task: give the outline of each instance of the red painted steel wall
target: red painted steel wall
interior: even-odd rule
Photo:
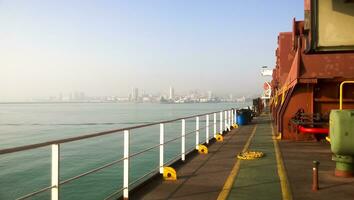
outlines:
[[[280,33],[278,39],[278,47],[276,51],[276,66],[273,72],[273,79],[271,83],[273,92],[270,107],[274,121],[276,125],[278,133],[282,133],[284,139],[299,140],[306,140],[313,139],[314,135],[301,134],[289,127],[290,120],[299,109],[304,109],[305,113],[312,114],[319,113],[324,116],[328,116],[330,110],[339,108],[339,86],[342,81],[347,80],[354,80],[354,52],[329,52],[307,53],[308,41],[312,40],[310,39],[312,33],[304,30],[304,22],[293,20],[293,31]],[[350,108],[354,109],[354,85],[346,85],[344,89],[344,108]],[[310,11],[310,0],[305,0],[305,10]],[[282,93],[285,89],[284,96]]]

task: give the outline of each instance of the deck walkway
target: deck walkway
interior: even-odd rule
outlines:
[[[338,178],[333,175],[335,164],[331,159],[330,145],[325,142],[274,141],[272,137],[272,126],[268,115],[263,115],[255,119],[252,124],[238,128],[225,135],[224,142],[220,143],[215,142],[209,146],[209,154],[205,155],[200,155],[196,154],[187,156],[185,163],[176,166],[178,176],[178,180],[174,182],[166,181],[162,181],[160,176],[156,177],[147,183],[132,192],[130,198],[135,199],[161,200],[170,199],[198,199],[209,200],[238,199],[244,200],[251,199],[270,199],[274,200],[281,199],[353,199],[354,195],[354,178]],[[246,161],[241,161],[236,159],[236,154],[247,148],[264,152],[266,156],[258,160]],[[312,160],[320,161],[319,174],[319,180],[320,190],[314,193],[311,189],[312,179]]]
[[[228,199],[239,199],[246,200],[265,199],[274,200],[282,198],[281,191],[280,180],[278,176],[277,169],[277,164],[273,141],[272,136],[272,130],[270,122],[267,116],[262,116],[261,118],[255,121],[257,124],[257,128],[254,136],[251,141],[249,149],[262,152],[266,155],[263,158],[255,160],[244,160],[240,161],[240,169],[237,175],[228,197]]]
[[[250,125],[236,129],[225,135],[224,142],[220,143],[216,142],[209,146],[209,153],[206,155],[198,155],[198,154],[186,157],[186,163],[177,167],[178,180],[174,182],[166,181],[161,181],[161,178],[156,178],[138,190],[133,192],[131,196],[132,199],[149,199],[154,200],[177,199],[191,199],[216,200],[235,162],[235,157],[237,153],[241,151],[245,143],[249,137],[255,125]]]
[[[320,142],[283,141],[279,142],[283,157],[286,170],[292,193],[293,199],[307,199],[305,200],[332,199],[341,200],[354,199],[354,178],[340,178],[334,176],[335,162],[331,160],[332,154],[330,150],[330,144],[326,142]],[[312,162],[315,160],[320,162],[319,169],[319,190],[315,192],[311,191],[312,185]]]

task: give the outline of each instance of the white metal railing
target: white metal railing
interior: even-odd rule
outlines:
[[[123,187],[119,189],[107,197],[106,199],[110,199],[118,194],[122,194],[124,199],[128,199],[129,197],[130,186],[138,182],[151,175],[159,173],[162,174],[164,166],[167,166],[179,159],[185,162],[186,155],[191,152],[198,149],[200,144],[200,131],[205,129],[205,143],[208,144],[211,139],[216,137],[217,131],[217,112],[212,112],[198,115],[179,118],[171,120],[124,128],[101,132],[75,137],[41,143],[5,149],[0,149],[0,155],[7,154],[29,150],[47,146],[51,146],[51,185],[20,197],[16,199],[27,199],[43,192],[51,190],[51,200],[59,200],[60,187],[65,184],[90,174],[94,173],[123,161]],[[60,146],[66,143],[106,135],[114,133],[123,133],[123,157],[119,159],[65,180],[60,181]],[[159,163],[157,167],[148,173],[140,177],[134,181],[129,181],[129,160],[133,157],[142,154],[155,148],[159,148]],[[132,130],[153,126],[158,124],[160,128],[159,140],[159,144],[148,148],[133,154],[129,153],[130,147],[130,135]],[[225,131],[229,130],[230,126],[235,123],[236,109],[231,109],[229,110],[224,110],[219,112],[219,132],[222,133]],[[166,162],[164,154],[165,150],[165,144],[181,139],[181,152],[176,158]],[[181,121],[181,135],[175,138],[165,141],[165,124],[176,122]],[[186,136],[193,134],[195,132],[195,147],[194,147],[186,151]],[[186,133],[186,120],[195,118],[195,130]],[[210,115],[213,115],[213,134],[211,138],[209,134],[210,122]],[[200,128],[200,117],[205,117],[205,127]]]

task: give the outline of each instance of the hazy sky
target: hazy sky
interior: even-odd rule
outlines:
[[[291,31],[292,18],[303,19],[303,0],[272,0],[268,1],[256,0],[243,1],[239,0],[127,0],[123,1],[113,0],[82,1],[68,0],[53,1],[33,0],[0,0],[0,101],[20,100],[50,96],[77,91],[81,91],[91,96],[106,95],[126,96],[133,86],[149,92],[167,91],[170,85],[174,86],[176,93],[186,92],[192,89],[209,90],[221,94],[227,93],[240,94],[256,94],[263,86],[259,70],[262,65],[274,66],[278,31]]]

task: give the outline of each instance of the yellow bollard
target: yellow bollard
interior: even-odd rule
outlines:
[[[325,137],[326,141],[330,143],[331,141],[329,136],[327,136]]]
[[[223,142],[223,136],[222,135],[218,133],[217,135],[216,133],[216,137],[215,137],[217,142]]]
[[[232,126],[234,127],[232,128],[238,128],[239,127],[238,124],[234,123]]]
[[[204,145],[199,145],[199,146],[198,150],[199,154],[208,154],[208,148]]]
[[[276,139],[278,140],[281,140],[282,138],[282,133],[279,133],[277,137],[276,135]]]
[[[173,181],[177,180],[177,175],[176,170],[171,167],[164,167],[163,170],[163,179],[169,181]]]

